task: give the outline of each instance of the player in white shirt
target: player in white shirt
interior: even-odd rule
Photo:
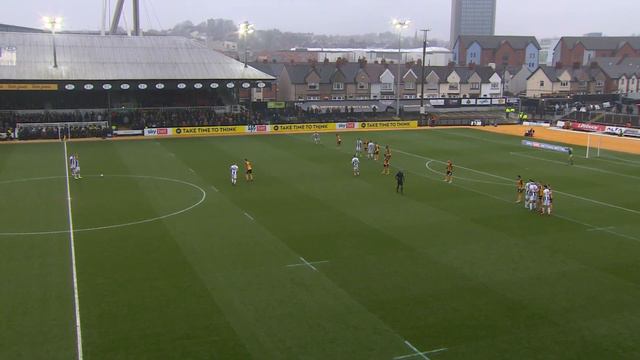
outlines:
[[[360,157],[362,153],[363,149],[363,142],[359,137],[356,141],[356,154],[354,154],[358,157]]]
[[[81,172],[79,161],[79,157],[77,153],[73,156],[73,162],[72,173],[74,177],[74,179],[82,179]]]
[[[237,181],[238,172],[239,168],[237,164],[233,163],[230,168],[231,174],[231,181],[233,185],[236,185]]]
[[[525,187],[524,188],[525,192],[524,207],[527,209],[529,209],[529,205],[531,197],[531,188],[532,181],[531,179],[525,183]]]
[[[551,191],[548,186],[549,185],[545,185],[544,188],[543,192],[542,209],[542,214],[544,214],[546,209],[547,215],[551,215],[552,197]]]
[[[76,176],[75,175],[75,158],[73,154],[69,157],[69,167],[71,171],[72,175]]]
[[[318,132],[315,132],[313,135],[313,140],[315,144],[320,144],[320,136]]]
[[[533,181],[530,185],[530,192],[529,196],[530,196],[529,206],[529,210],[534,212],[537,208],[537,199],[538,189],[539,191],[538,185],[534,182]]]
[[[368,152],[367,157],[370,159],[374,159],[375,145],[375,143],[371,141],[368,145]]]
[[[359,176],[360,174],[359,166],[360,162],[359,158],[355,155],[354,156],[351,161],[353,168],[353,172],[354,176]]]

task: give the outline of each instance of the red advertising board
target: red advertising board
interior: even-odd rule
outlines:
[[[576,122],[572,122],[570,127],[574,130],[590,132],[603,132],[606,130],[606,126],[602,125]]]

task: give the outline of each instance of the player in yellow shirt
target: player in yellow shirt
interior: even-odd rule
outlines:
[[[383,170],[382,174],[385,175],[390,175],[390,160],[391,156],[386,154],[385,154],[383,162]]]
[[[546,188],[540,183],[537,184],[538,188],[538,192],[537,197],[538,195],[538,201],[537,205],[538,207],[538,211],[542,214],[544,213],[543,204],[544,189]]]
[[[448,159],[447,164],[446,171],[446,175],[444,180],[445,182],[452,183],[453,179],[453,165],[450,159],[449,161]]]
[[[245,159],[246,181],[252,181],[254,180],[253,173],[253,167],[251,162],[247,159]]]
[[[340,147],[342,142],[341,136],[338,134],[336,134],[336,139],[337,147]]]
[[[379,144],[376,143],[375,145],[374,156],[374,160],[377,161],[379,160],[380,151],[380,147]]]
[[[386,145],[385,148],[385,157],[389,157],[390,160],[391,157],[391,151],[389,145]]]
[[[516,184],[517,188],[517,199],[516,203],[521,203],[523,200],[524,191],[525,187],[523,179],[522,179],[520,175],[519,177],[518,175]]]

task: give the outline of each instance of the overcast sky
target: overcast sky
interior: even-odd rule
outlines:
[[[450,13],[450,0],[234,0],[140,0],[142,28],[169,28],[181,21],[190,20],[197,23],[208,18],[226,18],[240,21],[249,20],[259,28],[277,28],[283,30],[332,34],[356,34],[372,32],[381,32],[391,29],[390,18],[410,18],[413,23],[412,29],[428,27],[433,30],[432,36],[442,39],[449,39]],[[539,38],[564,35],[581,35],[588,32],[603,32],[607,35],[629,35],[640,32],[636,16],[640,11],[640,0],[537,0],[533,1],[515,0],[498,0],[497,34],[512,35],[535,35]],[[99,29],[103,0],[4,0],[5,5],[0,13],[0,23],[39,27],[41,17],[45,15],[59,15],[64,17],[66,29],[78,30]],[[130,27],[131,17],[129,10],[126,15]],[[113,8],[117,0],[108,0]]]

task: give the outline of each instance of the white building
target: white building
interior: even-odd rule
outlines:
[[[308,52],[310,58],[315,58],[318,62],[322,62],[326,59],[330,62],[335,62],[339,58],[346,59],[350,62],[356,62],[362,58],[366,59],[369,63],[381,62],[384,60],[387,62],[397,62],[400,57],[401,63],[414,62],[422,61],[423,48],[409,49],[402,49],[400,53],[401,57],[399,55],[398,49],[389,49],[373,48],[369,49],[357,48],[294,48],[289,51],[298,53],[303,52]],[[427,47],[427,51],[425,64],[433,66],[444,66],[449,64],[453,58],[452,52],[448,49],[440,47]]]

